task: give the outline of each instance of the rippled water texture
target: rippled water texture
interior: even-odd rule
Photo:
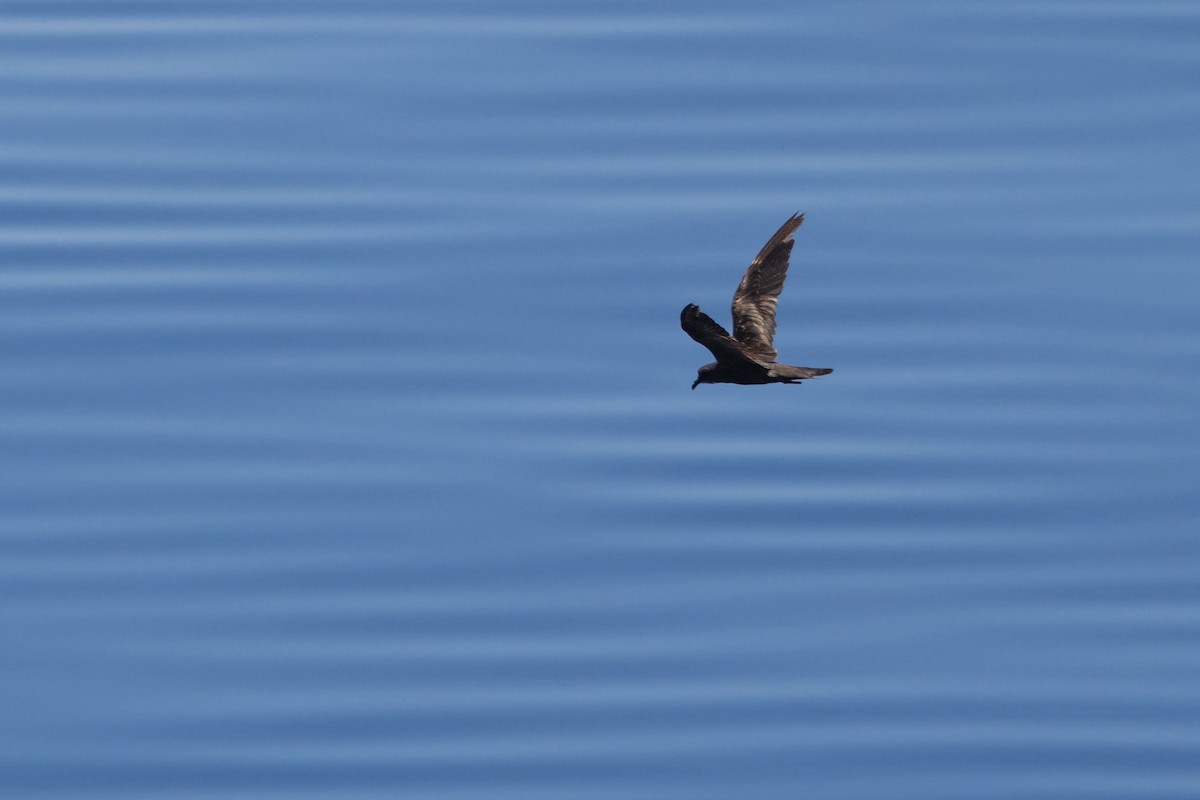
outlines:
[[[1186,2],[545,2],[38,2],[7,3],[0,19],[0,765],[6,797],[573,799],[1195,798],[1200,795],[1200,467],[1199,5]],[[837,369],[802,386],[688,386],[709,355],[678,329],[679,308],[693,301],[724,323],[739,274],[776,226],[804,210],[776,340],[783,361]]]

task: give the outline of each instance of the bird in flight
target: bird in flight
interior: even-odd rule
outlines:
[[[691,389],[702,383],[733,383],[737,384],[798,383],[803,379],[829,374],[833,369],[792,366],[778,363],[773,341],[777,303],[785,281],[795,232],[803,222],[804,214],[796,214],[783,224],[768,241],[748,267],[732,298],[733,336],[694,304],[686,305],[681,314],[681,326],[689,336],[712,352],[717,361],[699,368]]]

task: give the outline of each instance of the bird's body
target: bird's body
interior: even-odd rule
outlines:
[[[762,249],[747,269],[732,298],[733,336],[693,304],[686,305],[681,314],[681,326],[688,335],[711,351],[717,360],[700,368],[692,388],[701,383],[732,383],[737,384],[796,383],[801,380],[831,373],[833,369],[801,367],[779,364],[773,342],[777,302],[786,278],[794,232],[803,222],[803,214],[796,214],[784,223]]]

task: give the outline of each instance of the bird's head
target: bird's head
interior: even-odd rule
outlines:
[[[712,377],[712,373],[716,370],[718,365],[714,362],[700,367],[697,371],[697,376],[691,387],[694,390],[696,386],[702,383],[715,383]]]

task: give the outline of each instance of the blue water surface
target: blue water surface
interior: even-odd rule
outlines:
[[[1166,0],[739,2],[282,0],[88,3],[9,2],[0,14],[0,768],[6,796],[26,798],[428,798],[432,800],[734,798],[1194,798],[1200,795],[1200,315],[1200,82],[1200,5]],[[801,386],[688,386],[709,355],[678,329],[678,310],[693,301],[723,323],[741,270],[792,212],[804,211],[775,338],[783,361],[836,370]]]

